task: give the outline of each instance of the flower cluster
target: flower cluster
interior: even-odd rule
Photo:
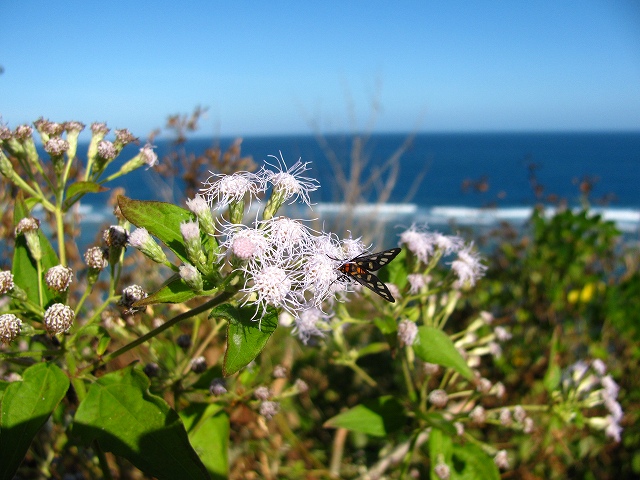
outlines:
[[[291,204],[300,198],[305,204],[310,205],[309,193],[318,189],[318,182],[314,179],[302,176],[303,173],[309,170],[308,163],[302,163],[299,159],[291,168],[287,168],[281,153],[279,157],[271,156],[276,162],[276,166],[268,163],[257,173],[245,172],[238,172],[231,175],[218,174],[211,172],[211,176],[204,183],[204,187],[201,191],[209,204],[219,209],[229,206],[231,210],[233,222],[239,223],[241,216],[232,212],[238,205],[243,209],[245,197],[248,197],[250,201],[271,188],[272,192],[270,199],[265,208],[263,214],[263,219],[270,219],[284,202],[290,201]]]
[[[554,400],[557,402],[555,410],[566,422],[577,420],[583,410],[603,408],[607,413],[601,416],[588,417],[586,421],[588,425],[597,430],[603,430],[605,435],[620,443],[622,430],[620,423],[623,417],[623,411],[617,399],[620,388],[610,375],[606,373],[606,366],[601,360],[597,359],[590,362],[579,361],[569,367],[563,372],[561,384],[561,391],[556,393]]]
[[[414,224],[400,235],[400,243],[405,245],[409,249],[419,262],[432,268],[442,257],[456,254],[457,258],[450,263],[452,270],[458,279],[454,286],[460,288],[466,286],[474,286],[476,282],[486,272],[486,266],[481,263],[480,255],[473,250],[473,243],[466,245],[461,237],[445,235],[438,232],[429,232],[425,225]],[[411,293],[416,293],[427,284],[427,279],[422,275],[413,273],[410,277]]]
[[[250,302],[257,306],[256,316],[261,318],[269,307],[283,309],[293,317],[295,325],[294,331],[306,343],[311,336],[321,336],[327,319],[331,316],[321,310],[324,302],[340,291],[347,291],[350,285],[339,275],[338,268],[344,260],[350,258],[346,253],[353,239],[341,240],[330,234],[314,232],[301,222],[284,217],[277,217],[257,222],[251,227],[238,224],[227,224],[222,227],[224,239],[221,243],[227,253],[230,262],[245,278],[242,291],[245,295],[245,303]],[[360,253],[364,251],[364,245],[360,245]]]

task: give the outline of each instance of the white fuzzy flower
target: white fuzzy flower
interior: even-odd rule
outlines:
[[[473,242],[458,252],[458,258],[451,263],[451,267],[458,277],[460,286],[467,284],[471,286],[475,285],[477,279],[481,277],[487,268],[486,266],[480,263],[480,255],[476,252],[472,252]]]
[[[282,216],[260,222],[260,226],[269,236],[272,243],[278,247],[291,251],[312,241],[311,233],[307,227],[299,221]]]
[[[464,243],[462,238],[457,236],[450,236],[442,234],[438,232],[434,232],[430,234],[432,243],[438,250],[442,251],[443,255],[448,255],[454,253],[458,251],[463,247]]]
[[[507,341],[511,339],[512,338],[512,334],[502,326],[499,326],[495,327],[494,332],[496,339],[501,342]]]
[[[245,287],[239,291],[246,293],[245,303],[255,303],[257,308],[256,315],[262,317],[266,312],[268,307],[283,308],[295,317],[305,304],[301,298],[302,271],[296,263],[296,258],[292,256],[280,257],[264,255],[255,262],[251,262],[240,269],[246,274]]]
[[[422,274],[416,273],[408,274],[407,278],[410,285],[409,294],[415,294],[419,293],[422,289],[427,287],[428,281],[428,277]]]
[[[310,205],[309,193],[318,189],[319,187],[317,180],[309,177],[303,177],[302,174],[310,169],[306,167],[310,162],[303,163],[300,159],[290,168],[288,169],[280,151],[280,157],[270,155],[269,157],[275,159],[277,164],[273,164],[265,162],[268,166],[273,167],[275,171],[264,168],[258,174],[262,182],[262,190],[266,191],[270,183],[274,190],[274,194],[283,195],[283,201],[291,200],[290,204],[294,202],[300,198],[305,204]]]
[[[400,243],[405,245],[422,263],[427,264],[434,251],[434,246],[431,235],[430,235],[423,229],[426,229],[426,225],[420,227],[414,224],[411,227],[400,234]]]
[[[300,312],[295,320],[295,326],[291,333],[297,334],[298,338],[306,345],[312,336],[324,336],[323,330],[328,329],[327,321],[329,317],[317,308],[311,307]]]
[[[501,450],[499,451],[498,451],[494,458],[494,462],[498,468],[502,469],[504,470],[509,468],[509,463],[508,456],[506,450]]]
[[[216,209],[223,208],[231,203],[235,203],[243,200],[248,193],[251,200],[258,192],[260,188],[260,180],[256,174],[244,171],[242,172],[237,172],[231,175],[209,173],[213,174],[203,183],[204,187],[200,190],[205,197],[210,205],[217,203]]]
[[[397,331],[398,339],[401,346],[409,346],[413,345],[417,337],[418,332],[418,328],[415,322],[408,320],[404,320],[399,323]]]
[[[280,409],[280,405],[279,402],[269,401],[265,401],[260,404],[259,410],[261,415],[265,417],[268,421],[270,419],[278,413]]]
[[[243,260],[251,260],[266,254],[270,247],[270,241],[264,231],[242,225],[229,224],[222,226],[222,231],[226,238],[226,240],[220,244],[227,250],[233,253],[233,255]]]

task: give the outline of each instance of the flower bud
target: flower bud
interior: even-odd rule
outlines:
[[[197,292],[201,292],[203,289],[203,281],[202,276],[198,270],[194,266],[186,264],[179,267],[179,274],[182,279],[193,291]]]
[[[157,263],[169,263],[165,253],[155,240],[151,237],[145,228],[138,228],[128,236],[128,244],[139,250],[150,259]]]
[[[15,229],[15,233],[16,237],[21,234],[25,235],[27,246],[32,257],[37,261],[41,260],[42,256],[42,252],[38,233],[39,227],[39,221],[32,217],[26,217],[21,219]]]

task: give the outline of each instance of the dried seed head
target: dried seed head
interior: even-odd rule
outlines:
[[[13,314],[4,314],[0,316],[0,343],[7,344],[14,340],[20,333],[22,325],[22,321]]]
[[[85,252],[84,257],[85,262],[89,268],[93,269],[100,270],[104,268],[108,265],[108,251],[105,251],[105,249],[95,246],[97,247],[91,247]]]
[[[207,369],[207,365],[206,360],[204,356],[199,356],[197,357],[192,359],[190,365],[191,371],[197,374],[203,373]]]
[[[45,312],[44,317],[44,324],[45,328],[50,335],[54,335],[68,331],[72,325],[75,318],[75,312],[68,306],[61,303],[52,304]]]
[[[58,265],[50,268],[45,275],[45,281],[48,287],[55,291],[60,292],[66,291],[72,282],[73,280],[73,272],[71,268],[62,265]]]
[[[125,313],[132,314],[139,311],[144,311],[146,308],[146,306],[140,307],[133,307],[134,303],[147,297],[148,295],[141,286],[134,284],[123,289],[119,305],[126,307]]]
[[[5,294],[12,290],[15,286],[12,272],[10,271],[2,271],[0,274],[0,294]]]
[[[109,226],[109,229],[105,230],[103,234],[103,238],[107,246],[115,248],[124,248],[127,244],[129,235],[127,231],[122,227],[117,225]]]

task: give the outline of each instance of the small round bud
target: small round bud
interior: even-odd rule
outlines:
[[[442,463],[438,462],[434,467],[434,472],[437,477],[442,480],[448,480],[450,477],[450,468],[446,463]]]
[[[438,408],[444,408],[448,401],[448,397],[447,392],[441,389],[437,389],[430,392],[428,398],[431,404]]]
[[[99,134],[103,136],[107,134],[110,130],[105,123],[99,122],[94,122],[91,126],[92,133],[95,134]]]
[[[159,373],[160,369],[157,363],[153,362],[148,363],[144,366],[143,371],[148,378],[150,378],[157,377]]]
[[[308,392],[309,388],[308,384],[303,380],[301,379],[296,379],[295,383],[294,384],[295,388],[297,389],[299,393],[304,393]]]
[[[501,409],[500,413],[499,418],[501,425],[505,426],[509,426],[513,423],[511,411],[507,408],[506,407]]]
[[[64,129],[64,125],[56,122],[52,122],[47,120],[43,120],[37,124],[36,128],[43,133],[50,136],[58,136],[62,133]]]
[[[13,314],[4,314],[0,316],[0,343],[7,344],[14,340],[20,333],[22,326],[22,321]]]
[[[276,365],[273,371],[273,377],[276,378],[286,378],[287,376],[287,368],[281,365]]]
[[[492,386],[491,381],[486,378],[483,377],[478,380],[476,385],[476,389],[481,393],[488,393],[491,389]]]
[[[265,401],[261,403],[259,410],[261,415],[265,417],[268,420],[277,414],[280,408],[280,404],[278,402],[270,401]]]
[[[115,147],[113,143],[107,140],[101,140],[97,146],[97,151],[99,156],[103,159],[107,161],[111,161],[117,156],[117,152]]]
[[[198,356],[200,357],[193,358],[191,361],[190,365],[191,371],[197,374],[200,374],[207,370],[207,365],[206,360],[204,356]]]
[[[522,423],[527,416],[525,409],[520,405],[516,405],[514,409],[513,416],[516,421],[520,423]]]
[[[5,125],[0,124],[0,142],[2,141],[11,139],[13,136],[12,132],[11,132],[10,128]]]
[[[439,373],[440,369],[439,365],[427,362],[424,362],[423,367],[423,371],[428,375],[434,375],[438,373]]]
[[[14,133],[14,137],[18,140],[23,141],[31,137],[33,133],[33,130],[31,126],[27,125],[20,125],[15,129]]]
[[[63,124],[64,129],[69,133],[79,133],[84,130],[85,126],[83,123],[76,121],[68,121]]]
[[[52,156],[57,157],[63,155],[69,148],[69,143],[65,140],[59,137],[53,137],[47,141],[44,145],[44,150]]]
[[[138,139],[127,129],[115,129],[116,142],[123,146],[136,141]]]
[[[469,413],[469,416],[473,422],[480,425],[485,423],[487,417],[485,409],[483,407],[478,405]]]
[[[153,151],[153,146],[147,143],[144,147],[140,149],[140,156],[143,161],[150,167],[155,166],[158,162],[158,158],[157,154]]]
[[[184,350],[186,350],[191,347],[192,342],[191,341],[191,336],[187,334],[182,334],[177,338],[176,342],[178,346]]]
[[[73,272],[71,268],[62,265],[58,265],[50,268],[45,275],[45,281],[48,287],[57,292],[65,292],[73,281]]]
[[[509,468],[509,464],[508,457],[506,450],[501,450],[499,451],[498,451],[494,458],[494,462],[498,467],[499,468],[504,470]]]
[[[122,248],[126,246],[128,241],[129,235],[127,231],[122,227],[117,225],[113,225],[103,232],[103,238],[107,246],[114,248]]]
[[[226,388],[224,379],[220,378],[215,378],[217,379],[212,380],[209,390],[212,395],[219,396],[224,394],[228,392]]]
[[[532,418],[530,417],[526,417],[523,422],[523,432],[527,434],[531,434],[534,430],[534,422]]]
[[[20,220],[15,228],[15,235],[17,236],[22,233],[33,232],[38,231],[40,223],[38,219],[31,217],[25,217]]]
[[[97,247],[91,247],[85,252],[84,257],[85,262],[90,269],[101,270],[109,264],[107,259],[108,253],[103,248],[95,246]]]
[[[265,386],[260,386],[255,389],[254,393],[254,397],[259,400],[266,400],[270,398],[272,394],[269,388]]]
[[[0,294],[5,294],[12,290],[15,286],[12,272],[7,270],[8,271],[0,271]]]
[[[126,307],[125,312],[132,314],[139,311],[144,311],[146,308],[146,306],[138,307],[133,308],[133,304],[140,300],[144,299],[148,296],[142,287],[138,285],[132,285],[123,289],[119,305]]]
[[[409,346],[413,345],[417,337],[418,332],[418,328],[415,322],[408,320],[404,320],[399,323],[398,328],[398,339],[401,346]]]
[[[70,307],[61,303],[52,304],[45,312],[44,317],[44,324],[45,328],[50,335],[54,335],[68,331],[72,325],[75,318],[75,313]]]

